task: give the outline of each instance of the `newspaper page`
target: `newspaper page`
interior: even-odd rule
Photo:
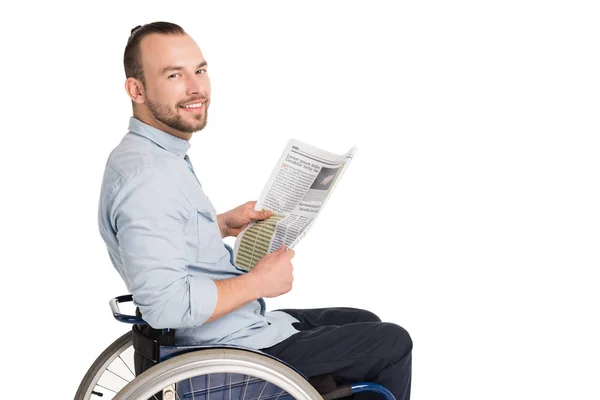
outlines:
[[[346,154],[340,155],[333,154],[291,138],[286,146],[256,204],[255,210],[269,209],[274,214],[266,220],[250,223],[247,228],[238,235],[234,247],[234,263],[238,268],[250,271],[263,256],[276,250],[283,244],[292,249],[305,236],[317,217],[357,151],[356,147],[351,148]]]

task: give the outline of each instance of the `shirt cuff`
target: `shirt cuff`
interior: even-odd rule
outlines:
[[[209,319],[213,313],[218,299],[218,294],[216,285],[214,281],[206,278],[196,279],[190,276],[190,315],[185,317],[184,322],[187,326],[192,327],[201,325]]]

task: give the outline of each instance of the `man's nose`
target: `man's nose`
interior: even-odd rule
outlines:
[[[187,79],[186,86],[188,95],[197,94],[201,93],[201,86],[196,76]]]

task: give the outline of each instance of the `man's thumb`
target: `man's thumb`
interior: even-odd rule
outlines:
[[[273,252],[273,254],[279,254],[285,252],[286,248],[285,244],[282,244],[282,246],[280,248]]]

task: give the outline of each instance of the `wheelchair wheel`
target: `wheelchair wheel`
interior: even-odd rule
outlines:
[[[115,396],[113,400],[146,400],[165,389],[174,391],[165,392],[164,399],[219,400],[269,400],[281,400],[294,398],[298,400],[322,400],[321,396],[306,379],[289,367],[266,356],[238,349],[209,349],[187,353],[158,364],[137,377],[128,384]]]
[[[133,359],[132,336],[132,332],[130,331],[120,337],[102,352],[94,362],[85,375],[75,395],[75,400],[103,400],[112,399],[115,394],[128,383],[135,378]]]

